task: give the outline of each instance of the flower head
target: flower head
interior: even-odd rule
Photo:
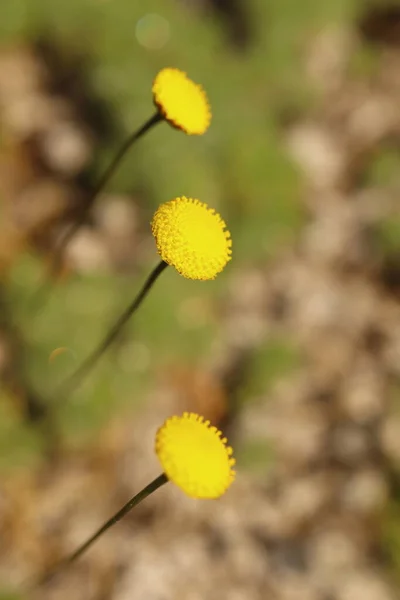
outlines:
[[[226,445],[227,440],[215,426],[211,426],[209,421],[204,421],[203,417],[193,413],[184,413],[181,417],[175,416],[167,419],[156,435],[155,449],[167,478],[178,486],[188,495],[195,498],[216,498],[222,495],[228,488],[235,478],[235,472],[232,468],[235,462],[232,456],[232,449]]]
[[[227,231],[225,222],[221,219],[220,215],[199,200],[184,197],[180,197],[160,205],[154,216],[152,222],[152,232],[155,238],[158,251],[161,257],[166,263],[175,267],[180,274],[189,279],[204,280],[214,279],[231,258],[231,249],[232,243],[229,231]]]
[[[154,102],[163,117],[175,127],[180,129],[190,135],[200,135],[205,133],[209,126],[211,119],[211,112],[207,97],[204,91],[200,85],[195,83],[183,72],[175,68],[164,68],[157,75],[153,83],[152,89]]]

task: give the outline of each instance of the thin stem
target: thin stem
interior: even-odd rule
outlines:
[[[135,131],[126,139],[95,187],[77,215],[77,219],[66,229],[63,236],[58,240],[53,257],[51,261],[48,275],[34,296],[33,306],[43,306],[43,292],[45,292],[50,282],[50,276],[57,273],[60,268],[65,250],[84,222],[89,212],[95,201],[115,172],[122,160],[135,142],[140,139],[143,135],[155,125],[163,120],[162,115],[157,111],[145,124]]]
[[[41,585],[48,582],[59,572],[74,562],[86,552],[98,538],[121,519],[136,506],[168,481],[167,476],[163,473],[155,479],[142,490],[132,498],[113,516],[105,523],[85,542],[81,545],[69,556],[57,565],[49,572],[43,576],[37,584]]]
[[[161,273],[165,270],[168,265],[162,260],[153,270],[145,282],[142,288],[135,298],[117,320],[111,328],[103,340],[94,350],[82,364],[59,388],[54,395],[59,401],[60,397],[64,399],[69,395],[77,388],[116,338],[124,326],[137,310],[140,306]]]
[[[132,498],[112,517],[102,526],[84,543],[71,555],[65,560],[65,564],[70,564],[79,558],[101,535],[125,516],[130,511],[142,501],[168,481],[167,476],[163,473],[155,479],[142,490]]]

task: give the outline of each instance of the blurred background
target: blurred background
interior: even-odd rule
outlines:
[[[260,600],[391,600],[396,598],[400,580],[400,3],[375,0],[67,0],[1,0],[0,15],[0,599],[171,600]],[[169,485],[154,494],[100,540],[75,566],[48,585],[29,593],[26,583],[71,551],[160,471],[153,449],[154,432],[167,416],[187,410],[199,412],[223,428],[235,450],[239,474],[233,487],[219,501],[194,501]],[[185,281],[172,269],[161,276],[142,308],[81,388],[67,400],[58,403],[52,392],[82,361],[133,297],[158,259],[149,224],[156,206],[179,195],[197,197],[220,211],[233,235],[233,260],[214,282]],[[122,141],[154,113],[150,86],[155,75],[165,65],[180,68],[205,87],[213,110],[212,128],[201,138],[187,136],[163,122],[134,146],[66,250],[61,270],[44,296],[37,296],[60,234],[74,219]]]

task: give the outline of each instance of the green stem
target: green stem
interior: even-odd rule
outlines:
[[[163,473],[155,479],[142,490],[132,498],[112,517],[102,526],[84,543],[64,561],[64,564],[71,564],[81,556],[99,537],[120,520],[136,506],[160,487],[168,482],[167,476]]]
[[[62,384],[59,387],[53,395],[58,401],[67,397],[76,390],[112,343],[128,321],[138,309],[161,273],[165,270],[168,265],[162,260],[153,270],[140,291],[135,298],[126,309],[119,317],[102,341],[94,350],[74,373]]]
[[[77,216],[77,219],[65,230],[64,234],[59,240],[54,253],[50,266],[49,273],[43,283],[37,291],[33,299],[33,307],[42,308],[45,301],[43,294],[47,289],[51,280],[50,276],[57,273],[60,268],[65,250],[71,241],[85,221],[89,212],[95,201],[115,172],[117,168],[134,143],[156,124],[163,120],[162,115],[157,111],[151,118],[144,123],[140,128],[129,135],[119,150],[82,207]]]
[[[95,201],[115,172],[122,160],[135,142],[143,136],[149,129],[162,120],[162,116],[157,111],[143,126],[129,136],[123,144],[106,170],[83,207],[78,219],[66,232],[64,236],[59,242],[59,246],[54,258],[53,271],[57,272],[63,252],[75,234],[84,222],[88,212]]]
[[[49,582],[54,576],[74,562],[86,552],[94,543],[98,538],[121,519],[136,506],[168,481],[167,476],[163,473],[155,479],[142,490],[132,498],[113,516],[96,531],[89,539],[79,546],[76,550],[47,573],[38,581],[36,585],[42,585]]]

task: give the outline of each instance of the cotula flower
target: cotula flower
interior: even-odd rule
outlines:
[[[194,413],[185,413],[180,417],[174,416],[166,420],[163,426],[159,428],[156,435],[155,450],[168,480],[174,483],[189,496],[196,498],[217,498],[225,492],[234,480],[235,474],[232,468],[235,462],[232,456],[232,448],[226,445],[228,440],[222,437],[222,433],[202,417]]]
[[[154,102],[161,115],[172,125],[190,135],[200,135],[205,133],[210,125],[211,117],[211,112],[209,103],[205,92],[201,86],[197,84],[187,77],[186,73],[175,68],[164,68],[157,75],[154,80],[152,88]]]
[[[208,280],[213,279],[220,273],[231,258],[231,251],[232,243],[230,233],[226,229],[226,225],[218,213],[197,199],[179,197],[161,205],[154,215],[152,222],[152,232],[155,239],[158,251],[164,262],[175,267],[180,274],[187,278],[197,280]]]
[[[202,499],[216,499],[223,495],[235,479],[233,451],[227,444],[227,440],[217,428],[198,414],[185,412],[180,416],[173,416],[167,419],[155,434],[155,451],[161,464],[163,472],[130,500],[74,552],[41,579],[40,583],[46,582],[56,573],[79,558],[100,536],[121,519],[131,510],[160,487],[169,481],[173,483],[190,497]]]
[[[220,215],[199,200],[185,197],[179,197],[162,204],[154,214],[151,225],[157,248],[162,260],[152,271],[138,294],[119,317],[101,342],[78,368],[55,392],[55,396],[64,399],[77,388],[120,333],[123,328],[139,308],[158,278],[168,265],[174,266],[179,273],[188,279],[199,280],[212,280],[221,272],[231,258],[232,239]]]

